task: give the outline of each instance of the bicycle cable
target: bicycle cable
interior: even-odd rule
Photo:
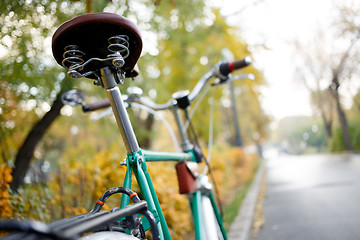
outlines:
[[[192,122],[189,118],[189,114],[187,109],[185,109],[184,112],[185,112],[185,116],[188,122],[189,122],[188,124],[189,134],[189,138],[193,140],[193,141],[201,150],[200,145],[198,141],[197,135],[194,128],[192,124]]]
[[[213,92],[212,96],[210,99],[210,105],[209,124],[209,132],[208,151],[207,158],[205,158],[206,166],[206,171],[208,171],[214,186],[215,196],[217,200],[219,207],[221,216],[223,216],[223,208],[221,200],[219,196],[220,196],[219,190],[216,183],[215,178],[213,174],[212,169],[210,166],[211,153],[213,144],[213,130],[214,110],[214,104],[217,87]],[[205,170],[204,168],[203,175],[204,173],[206,174]]]
[[[208,151],[206,159],[205,157],[206,164],[207,162],[206,167],[203,171],[203,175],[204,173],[205,175],[208,170],[211,158],[211,154],[213,143],[213,124],[214,106],[214,101],[217,89],[215,89],[212,95],[212,96],[209,100],[210,107],[209,120],[209,132],[208,147]]]
[[[198,107],[210,89],[212,87],[209,85],[208,84],[201,94],[196,102],[194,106],[191,110],[190,115],[187,116],[187,119],[184,125],[184,128],[186,132],[190,124],[190,121],[195,113]]]
[[[213,183],[215,194],[216,199],[218,203],[221,216],[223,216],[223,206],[221,200],[219,196],[220,196],[219,190],[216,183],[215,178],[213,174],[212,169],[210,165],[211,150],[213,143],[213,122],[214,106],[214,102],[216,91],[215,89],[214,91],[210,101],[211,105],[210,107],[209,126],[209,136],[208,157],[206,157],[202,154],[205,161],[206,165],[201,175],[206,175],[207,171],[208,172]],[[189,132],[190,138],[192,134],[192,137],[196,145],[200,148],[201,152],[203,152],[199,144],[196,132],[195,131],[190,118],[188,112],[185,108],[185,116],[187,120],[189,127]],[[202,98],[204,97],[203,95]]]
[[[169,123],[159,112],[152,109],[151,108],[139,103],[131,102],[129,105],[137,107],[146,111],[152,114],[165,125],[170,134],[174,144],[177,152],[181,152],[181,149],[178,142],[175,134]]]

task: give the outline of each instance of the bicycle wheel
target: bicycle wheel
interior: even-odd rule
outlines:
[[[205,232],[206,240],[224,240],[219,224],[216,218],[212,204],[210,198],[206,195],[202,195],[201,199],[202,203],[202,214],[203,224]]]
[[[139,240],[139,239],[135,237],[124,233],[111,231],[100,231],[80,238],[79,240]]]

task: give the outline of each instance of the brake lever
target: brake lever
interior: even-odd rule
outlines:
[[[232,81],[243,79],[246,79],[255,80],[255,78],[254,74],[250,74],[252,73],[248,74],[241,74],[233,76],[231,76],[229,80]]]
[[[224,84],[232,81],[246,79],[254,80],[255,78],[255,76],[254,75],[250,73],[251,74],[244,74],[234,75],[236,76],[229,75],[229,77],[228,78],[224,80],[219,78],[217,78],[217,80],[212,83],[211,82],[211,86],[215,86]]]

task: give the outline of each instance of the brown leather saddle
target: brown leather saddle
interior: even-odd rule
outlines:
[[[76,45],[81,52],[86,53],[80,58],[85,62],[89,59],[94,58],[105,59],[112,52],[108,50],[109,43],[108,39],[114,36],[125,35],[127,36],[129,55],[125,60],[125,64],[121,68],[125,73],[126,77],[133,77],[137,75],[137,73],[134,68],[140,56],[142,48],[142,41],[140,33],[136,25],[124,17],[111,13],[92,13],[79,16],[62,24],[56,31],[53,36],[52,43],[52,48],[53,54],[57,62],[61,65],[64,58],[65,48],[70,45]],[[78,72],[83,73],[91,71],[97,71],[101,68],[108,66],[110,66],[109,62],[93,61]],[[92,74],[88,78],[96,78],[96,76]]]

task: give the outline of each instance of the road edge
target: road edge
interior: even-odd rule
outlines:
[[[251,186],[247,194],[242,203],[237,216],[231,225],[227,236],[229,240],[246,240],[250,239],[253,221],[254,220],[256,204],[260,190],[265,171],[265,166],[266,164],[264,159],[258,170]]]

